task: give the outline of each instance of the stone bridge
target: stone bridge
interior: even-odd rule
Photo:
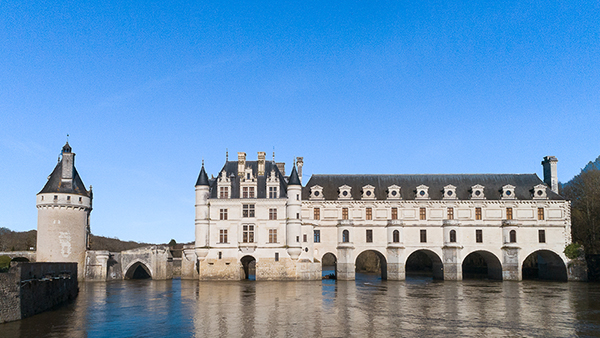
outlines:
[[[113,252],[97,250],[86,252],[86,260],[85,281],[103,281],[129,279],[134,279],[151,278],[157,280],[172,279],[173,275],[173,260],[168,246],[149,246],[120,252]]]
[[[36,252],[34,251],[10,251],[6,252],[0,252],[0,256],[6,256],[10,257],[12,261],[21,261],[36,262]]]

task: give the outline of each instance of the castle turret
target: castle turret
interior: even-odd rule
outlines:
[[[195,216],[195,238],[196,248],[195,250],[197,255],[200,259],[204,259],[208,253],[209,239],[209,206],[208,202],[209,196],[209,179],[204,167],[204,162],[202,165],[201,171],[198,177],[195,188],[196,193]]]
[[[302,251],[301,242],[301,197],[301,183],[295,165],[289,177],[287,188],[287,199],[288,197],[287,206],[287,239],[288,253],[292,259],[297,259]]]
[[[82,281],[84,274],[85,255],[89,245],[89,218],[92,208],[92,196],[91,191],[87,191],[74,165],[75,156],[68,142],[62,148],[61,157],[58,163],[48,178],[47,182],[36,198],[36,206],[38,210],[37,245],[36,260],[40,262],[73,262],[78,263],[78,279]]]

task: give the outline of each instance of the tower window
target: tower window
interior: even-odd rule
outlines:
[[[475,219],[478,220],[482,220],[482,209],[481,207],[477,207],[476,209],[475,207]]]
[[[394,207],[395,208],[391,208],[391,219],[393,220],[397,220],[398,218],[398,209]]]
[[[427,234],[426,230],[422,229],[424,230],[420,230],[420,242],[422,243],[426,243],[427,241]]]
[[[314,230],[314,243],[320,243],[320,230]]]
[[[479,243],[483,243],[483,237],[482,230],[476,230],[476,242]]]
[[[307,242],[307,234],[303,234],[303,242]]]
[[[279,261],[279,254],[277,251],[275,254],[275,261]]]
[[[366,220],[372,220],[372,208],[366,208]]]
[[[314,218],[314,220],[320,220],[320,208],[314,208],[314,214],[313,212]]]
[[[420,220],[426,220],[426,208],[422,207],[420,209]]]
[[[508,220],[512,220],[513,218],[513,209],[511,207],[507,207],[509,208],[506,208],[506,219]]]
[[[456,231],[454,230],[450,230],[449,235],[449,241],[452,243],[456,243]]]
[[[347,220],[348,218],[348,208],[342,208],[342,218],[343,220]]]
[[[447,219],[449,220],[453,220],[454,218],[454,209],[452,207],[448,207],[450,208],[447,208]]]
[[[399,231],[398,230],[394,230],[393,233],[393,242],[395,243],[399,243],[400,241]]]
[[[366,232],[366,242],[371,243],[373,242],[373,231],[371,229],[367,229]]]
[[[343,230],[342,235],[342,242],[346,243],[350,242],[349,233],[349,231],[347,230]]]
[[[539,243],[546,243],[546,241],[545,230],[540,230],[539,229],[538,234]]]
[[[538,208],[538,220],[544,220],[545,216],[544,213],[544,208]]]
[[[517,241],[517,237],[516,230],[511,230],[509,233],[509,242],[512,243],[516,243]]]

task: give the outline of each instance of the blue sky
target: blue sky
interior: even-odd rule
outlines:
[[[276,160],[291,163],[295,156],[304,156],[305,182],[311,173],[537,173],[542,176],[541,160],[546,154],[559,157],[559,180],[568,181],[589,161],[600,155],[600,3],[596,1],[497,1],[491,2],[395,1],[293,2],[197,1],[192,2],[130,1],[0,1],[0,151],[1,157],[0,226],[22,231],[36,228],[35,194],[44,186],[68,134],[84,184],[94,186],[94,209],[91,220],[93,234],[147,242],[192,241],[194,237],[194,184],[204,158],[208,173],[216,175],[224,163],[226,148],[233,160],[239,150],[255,160],[257,151],[276,152]]]

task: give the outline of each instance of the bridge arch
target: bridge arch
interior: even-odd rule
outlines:
[[[443,264],[439,254],[429,249],[417,249],[408,254],[405,263],[405,270],[406,276],[420,276],[431,277],[435,279],[443,280]]]
[[[544,249],[534,251],[525,257],[521,265],[522,279],[536,279],[562,281],[568,281],[568,277],[566,264],[561,256],[552,250]]]
[[[257,262],[256,258],[250,255],[245,255],[240,259],[241,267],[241,279],[246,280],[256,280],[256,262]]]
[[[337,275],[337,258],[335,254],[331,252],[326,252],[321,258],[322,270],[322,274],[323,278],[330,279],[336,279]]]
[[[378,251],[373,249],[367,249],[362,251],[356,256],[355,263],[355,274],[364,273],[375,273],[380,274],[382,280],[387,280],[387,259],[385,255]]]
[[[151,279],[153,275],[152,271],[143,261],[137,260],[128,265],[125,269],[124,279]]]
[[[485,279],[502,280],[502,265],[498,256],[491,252],[484,250],[476,250],[467,254],[462,261],[462,279]]]

